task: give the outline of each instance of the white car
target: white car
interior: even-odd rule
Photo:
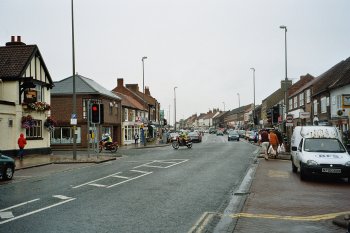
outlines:
[[[296,173],[299,169],[301,179],[304,180],[311,175],[322,175],[346,178],[350,179],[350,156],[342,143],[340,134],[337,128],[328,126],[297,126],[294,130],[291,141],[292,151],[291,150],[292,171]]]

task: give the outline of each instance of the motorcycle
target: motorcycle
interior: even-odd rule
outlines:
[[[188,148],[192,148],[192,142],[190,138],[186,139],[187,140],[181,139],[179,138],[181,137],[176,137],[176,138],[174,141],[173,139],[172,146],[174,149],[178,149],[181,146],[187,146]]]
[[[102,139],[99,143],[99,153],[101,153],[103,149],[106,150],[111,151],[109,152],[115,153],[119,147],[118,144],[118,142],[114,142],[110,143],[105,146],[104,147],[103,142]]]

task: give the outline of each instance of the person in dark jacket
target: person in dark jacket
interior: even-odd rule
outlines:
[[[262,130],[261,133],[261,140],[260,138],[262,148],[264,153],[264,157],[267,161],[268,159],[268,155],[269,139],[269,135],[267,131],[266,130]]]
[[[24,147],[25,147],[27,143],[23,133],[21,133],[20,136],[17,141],[19,148],[19,155],[18,153],[20,160],[23,160],[24,152]]]

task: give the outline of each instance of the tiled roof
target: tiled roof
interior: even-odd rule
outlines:
[[[0,47],[0,77],[3,78],[13,78],[22,76],[23,72],[25,72],[26,66],[30,60],[30,59],[38,49],[36,45],[16,45],[12,46],[6,46]]]
[[[127,107],[137,109],[141,109],[139,110],[143,109],[142,105],[136,100],[130,96],[120,93],[116,92],[114,93],[122,98],[122,106],[126,106]]]
[[[308,74],[304,75],[306,76],[302,76],[301,75],[300,80],[299,80],[291,86],[288,89],[288,96],[292,96],[296,93],[297,93],[296,91],[300,89],[300,88],[304,86],[311,81],[315,79],[312,75]]]
[[[350,58],[347,59],[342,61],[337,64],[322,74],[318,77],[318,81],[314,83],[313,87],[313,96],[317,95],[327,90],[346,85],[350,83]]]
[[[115,99],[121,99],[121,98],[112,92],[103,87],[93,80],[80,75],[75,75],[76,81],[75,79],[76,94],[98,94],[106,96]],[[73,93],[73,78],[71,75],[70,77],[54,83],[55,87],[51,90],[51,94],[54,95],[72,95]]]

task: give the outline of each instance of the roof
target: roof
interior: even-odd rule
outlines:
[[[18,78],[23,76],[33,57],[36,55],[38,56],[45,71],[49,82],[51,85],[53,82],[44,61],[37,46],[38,45],[26,45],[22,43],[19,45],[8,45],[0,47],[0,78]]]
[[[121,100],[121,98],[112,92],[103,87],[93,80],[77,74],[76,76],[75,74],[75,83],[76,91],[75,89],[76,94],[98,94],[106,96],[115,99]],[[72,95],[73,93],[73,77],[71,76],[67,78],[57,82],[54,82],[55,86],[51,91],[51,95]]]
[[[116,92],[115,91],[116,95],[121,96],[122,100],[121,102],[122,106],[126,106],[126,107],[138,109],[143,109],[142,104],[141,104],[136,100],[130,96],[120,93]]]
[[[347,58],[347,59],[340,62],[322,74],[318,77],[318,81],[314,83],[313,87],[313,96],[317,95],[325,91],[339,87],[349,84],[350,84],[350,58]]]
[[[291,86],[290,86],[288,90],[288,94],[289,96],[293,96],[295,93],[299,93],[297,91],[302,87],[306,85],[308,83],[315,79],[316,78],[309,74],[307,74],[305,75],[300,77],[300,80],[299,80]]]

